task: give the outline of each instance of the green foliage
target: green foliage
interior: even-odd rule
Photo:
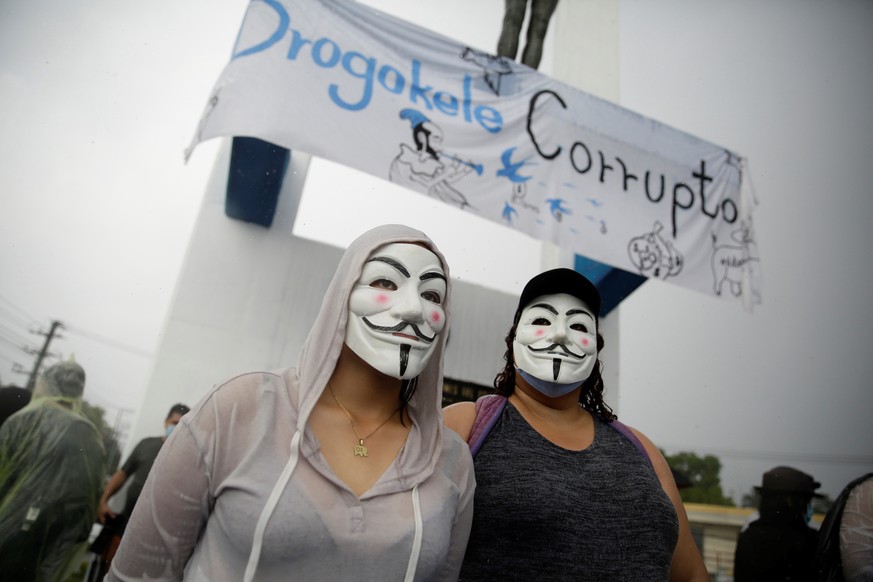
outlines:
[[[684,502],[699,503],[730,506],[734,505],[732,499],[724,495],[720,482],[721,463],[717,456],[710,455],[700,456],[691,452],[680,452],[674,455],[664,455],[670,467],[686,476],[692,483],[691,487],[680,489],[680,496]]]
[[[748,493],[743,494],[740,506],[743,507],[758,508],[760,501],[760,495],[753,487]]]
[[[95,405],[83,400],[81,410],[82,414],[98,429],[103,438],[103,444],[106,455],[106,467],[107,475],[111,475],[116,471],[120,461],[120,451],[115,430],[106,423],[105,418],[105,411],[102,407]]]

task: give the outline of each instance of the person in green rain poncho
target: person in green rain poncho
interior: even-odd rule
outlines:
[[[68,361],[52,365],[38,378],[31,403],[11,416],[0,428],[0,572],[4,579],[20,581],[63,581],[83,556],[96,512],[104,474],[105,455],[99,431],[80,412],[86,372],[77,363]]]

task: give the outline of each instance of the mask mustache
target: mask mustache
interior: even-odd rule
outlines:
[[[394,326],[379,326],[371,323],[366,317],[362,317],[363,322],[371,329],[381,332],[388,333],[395,333],[403,331],[408,327],[411,327],[414,334],[417,338],[427,343],[432,343],[437,334],[430,337],[426,336],[418,327],[416,324],[402,321]]]
[[[556,351],[557,347],[565,354],[571,357],[579,359],[583,359],[587,354],[577,354],[573,352],[566,348],[563,344],[554,343],[547,347],[538,349],[528,346],[527,349],[535,353],[550,352]]]

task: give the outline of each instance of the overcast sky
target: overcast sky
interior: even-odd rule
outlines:
[[[648,282],[620,308],[620,337],[612,343],[620,352],[620,415],[671,452],[685,448],[719,455],[724,462],[723,483],[737,497],[759,482],[761,472],[777,464],[790,464],[814,474],[833,497],[849,479],[873,468],[873,359],[873,311],[869,307],[873,164],[873,83],[867,62],[873,51],[873,4],[857,0],[833,5],[811,0],[621,2],[621,105],[745,155],[760,201],[755,220],[764,276],[764,303],[750,315],[739,306],[657,281]],[[243,0],[129,2],[35,0],[0,3],[0,350],[0,381],[23,384],[27,376],[12,372],[16,363],[29,370],[34,360],[21,347],[39,348],[43,338],[32,333],[59,319],[68,327],[51,350],[82,362],[88,373],[86,396],[123,424],[139,405],[193,224],[219,144],[218,140],[200,145],[186,166],[182,159],[211,88],[227,59],[246,4]],[[367,2],[483,50],[493,50],[504,3],[499,0],[428,2],[374,0]],[[518,242],[526,262],[538,253],[535,244]],[[549,72],[548,51],[540,71]]]

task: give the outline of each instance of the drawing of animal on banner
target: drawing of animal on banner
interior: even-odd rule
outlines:
[[[513,146],[503,151],[501,155],[502,166],[496,173],[497,177],[509,182],[511,191],[511,202],[505,202],[502,216],[508,223],[512,224],[513,215],[517,214],[519,208],[539,213],[539,208],[525,200],[527,192],[527,183],[532,177],[521,172],[527,165],[531,165],[528,158],[518,159],[513,159],[516,148]]]
[[[743,225],[740,229],[733,231],[730,236],[736,244],[718,244],[716,234],[712,234],[713,251],[711,263],[713,274],[714,292],[720,296],[726,281],[731,294],[738,297],[743,293],[744,272],[748,269],[751,276],[758,267],[759,261],[756,245],[749,226]],[[760,300],[759,291],[752,288],[756,300]],[[746,280],[754,280],[753,276]]]
[[[472,172],[481,175],[484,169],[483,165],[454,156],[442,149],[443,133],[440,127],[419,111],[411,108],[405,108],[399,112],[400,119],[409,122],[413,146],[405,142],[400,144],[400,152],[392,161],[389,171],[389,181],[425,193],[444,202],[455,205],[463,209],[471,206],[465,194],[453,185]]]
[[[511,226],[514,218],[518,213],[519,208],[525,211],[539,213],[540,209],[539,207],[526,201],[525,199],[527,192],[527,185],[523,182],[511,183],[511,197],[510,201],[505,201],[502,216]]]
[[[684,262],[683,256],[670,242],[660,235],[664,226],[656,220],[652,231],[630,239],[628,246],[628,254],[631,262],[638,270],[640,274],[656,278],[665,279],[679,274],[683,268]]]

